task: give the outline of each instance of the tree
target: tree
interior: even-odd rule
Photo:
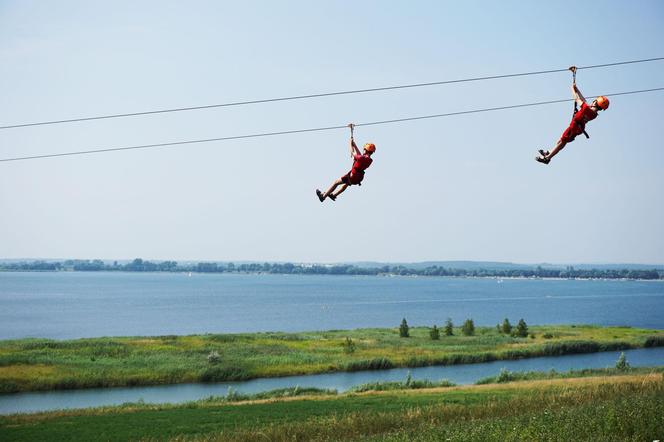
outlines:
[[[133,261],[125,266],[126,270],[133,271],[143,271],[143,260],[140,258],[135,258]]]
[[[399,331],[400,337],[409,337],[409,327],[405,318],[403,318],[399,328]]]
[[[526,323],[524,319],[520,319],[516,328],[516,335],[519,337],[527,337],[528,335],[528,328]]]
[[[444,331],[446,336],[453,336],[453,324],[451,318],[448,318],[446,321]]]
[[[509,335],[512,331],[512,326],[509,321],[508,318],[505,318],[502,324],[501,329],[502,333]]]
[[[440,332],[436,325],[434,324],[432,329],[430,331],[430,336],[432,340],[439,340],[440,338]]]
[[[470,336],[474,335],[475,329],[474,323],[472,319],[467,319],[464,323],[462,327],[462,333],[466,336]]]
[[[627,371],[631,368],[629,363],[626,358],[624,352],[621,352],[619,358],[616,363],[615,368],[620,371]]]

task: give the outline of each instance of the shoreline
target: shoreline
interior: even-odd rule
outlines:
[[[362,274],[309,273],[249,272],[235,271],[213,272],[181,271],[138,271],[116,270],[31,270],[9,269],[0,269],[0,274],[7,273],[34,273],[43,274],[47,273],[60,274],[95,274],[99,273],[120,274],[162,274],[187,275],[191,273],[193,275],[256,275],[254,276],[273,275],[311,277],[311,276],[350,277],[372,277],[395,278],[438,278],[461,279],[484,279],[507,280],[536,280],[569,281],[605,281],[664,282],[664,278],[627,278],[623,277],[617,278],[597,277],[599,278],[581,277],[558,277],[536,276],[504,276],[488,275],[484,276],[472,275],[403,275],[392,273]]]

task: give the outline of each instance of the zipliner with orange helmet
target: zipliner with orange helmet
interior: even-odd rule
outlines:
[[[372,155],[376,150],[374,143],[366,143],[363,148],[363,153],[360,152],[353,138],[354,124],[348,125],[351,130],[350,147],[350,154],[354,161],[350,171],[335,181],[327,191],[323,193],[317,188],[316,193],[321,203],[327,198],[334,200],[351,185],[360,185],[364,177],[364,172],[372,163]],[[342,186],[337,190],[338,186]]]
[[[589,106],[585,99],[576,85],[576,66],[569,67],[573,74],[573,78],[572,91],[575,102],[575,112],[569,126],[563,133],[561,137],[551,152],[541,149],[536,159],[539,162],[546,164],[561,150],[565,147],[566,144],[573,141],[578,135],[583,134],[588,138],[589,137],[585,130],[586,123],[596,118],[600,110],[606,110],[609,106],[609,101],[607,97],[603,96],[598,96]],[[577,111],[577,106],[581,107]]]

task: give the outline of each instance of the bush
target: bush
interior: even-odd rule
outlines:
[[[512,326],[509,321],[508,318],[505,318],[501,326],[500,331],[503,333],[508,335],[511,334],[512,330]]]
[[[409,337],[409,327],[405,318],[403,318],[399,328],[399,333],[400,337],[405,338]]]
[[[242,395],[236,390],[229,386],[225,398],[229,402],[246,400],[248,398],[244,395]]]
[[[214,350],[210,352],[207,357],[208,363],[213,364],[217,364],[221,359],[219,353],[215,350]]]
[[[474,323],[472,319],[467,319],[464,323],[462,327],[462,331],[463,335],[468,336],[473,336],[475,332],[475,328]]]
[[[503,367],[497,376],[493,376],[482,378],[476,381],[474,385],[479,385],[511,382],[517,380],[525,380],[530,378],[537,379],[542,378],[535,376],[542,374],[538,372],[519,373],[511,372]]]
[[[552,339],[554,336],[550,333],[545,333],[543,336],[544,339]]]
[[[509,382],[515,380],[515,375],[505,368],[502,368],[497,378],[496,382],[499,383],[504,383]]]
[[[356,349],[356,345],[350,337],[346,337],[346,338],[342,345],[344,353],[349,354],[350,354],[354,353]]]
[[[444,331],[446,336],[453,336],[453,324],[451,318],[448,318],[446,321]]]
[[[528,335],[528,328],[526,323],[524,319],[520,319],[516,328],[516,335],[519,337],[527,337]]]
[[[432,329],[430,331],[430,338],[433,340],[439,340],[440,338],[440,332],[436,325],[434,324]]]

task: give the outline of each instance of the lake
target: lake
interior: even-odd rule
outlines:
[[[86,337],[248,332],[347,329],[366,327],[397,327],[403,317],[412,326],[442,324],[448,316],[457,324],[471,317],[477,325],[494,325],[508,317],[513,324],[523,317],[528,324],[579,324],[620,325],[664,329],[664,281],[507,279],[479,278],[237,274],[128,273],[100,272],[0,272],[0,339],[35,337],[65,339]]]

